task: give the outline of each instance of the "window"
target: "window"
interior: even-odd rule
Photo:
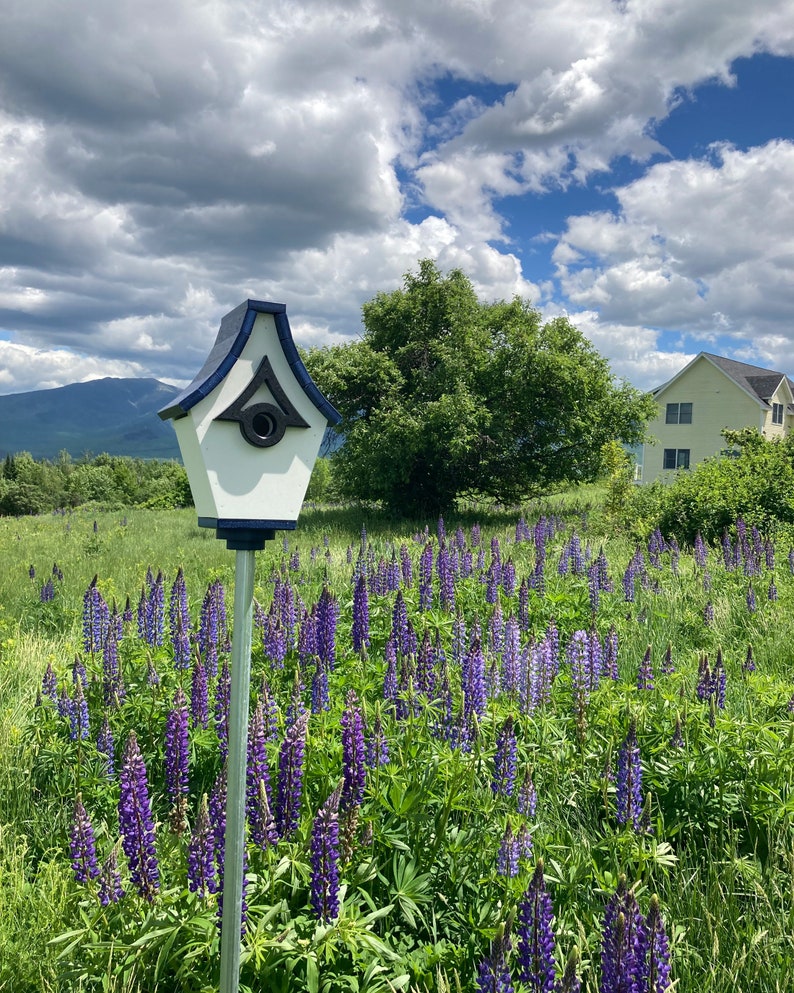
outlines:
[[[664,460],[663,467],[666,470],[683,469],[689,469],[690,465],[690,449],[664,449]]]
[[[783,425],[783,415],[784,405],[780,403],[772,403],[772,423],[774,424]]]
[[[692,424],[692,402],[686,403],[668,403],[666,406],[666,424]]]

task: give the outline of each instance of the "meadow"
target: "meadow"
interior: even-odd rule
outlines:
[[[458,519],[398,523],[370,511],[305,508],[297,532],[281,534],[257,555],[249,743],[247,865],[241,987],[274,991],[588,991],[673,989],[682,993],[783,993],[794,988],[794,536],[784,530],[764,535],[740,521],[718,543],[685,547],[655,532],[639,543],[578,496],[497,514],[472,511]],[[0,989],[19,993],[208,991],[217,988],[228,671],[234,556],[186,511],[77,512],[0,520]],[[654,945],[644,964],[631,958],[641,943]]]

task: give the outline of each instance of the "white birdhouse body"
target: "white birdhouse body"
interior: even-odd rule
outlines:
[[[310,378],[295,348],[283,305],[248,300],[225,317],[208,361],[191,385],[168,407],[160,411],[161,418],[172,418],[192,492],[200,525],[224,531],[236,528],[259,530],[294,529],[327,424],[339,422],[339,415],[324,398]]]

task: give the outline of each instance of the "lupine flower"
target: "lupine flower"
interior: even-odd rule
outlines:
[[[509,938],[503,935],[492,942],[490,953],[481,963],[478,969],[477,989],[478,993],[515,993],[507,963],[507,955],[510,945]]]
[[[455,606],[455,591],[454,576],[451,568],[449,552],[446,543],[441,541],[436,561],[439,584],[439,597],[442,608],[449,611],[453,610]]]
[[[637,688],[641,690],[652,690],[654,686],[654,679],[650,645],[648,645],[642,660],[638,671]]]
[[[53,703],[57,703],[58,696],[57,691],[57,677],[50,660],[48,663],[42,681],[42,690],[43,694],[51,699]]]
[[[278,706],[271,692],[267,678],[263,676],[260,686],[258,698],[262,705],[264,724],[265,741],[276,741],[278,736],[278,723],[279,711]]]
[[[89,738],[89,715],[88,706],[83,691],[83,683],[79,679],[76,684],[75,697],[72,703],[69,711],[70,727],[70,738],[74,741]]]
[[[97,861],[94,831],[89,817],[82,802],[82,794],[78,794],[75,804],[72,828],[70,839],[70,850],[72,861],[72,868],[77,883],[85,884],[88,880],[97,878],[100,873]]]
[[[748,612],[753,613],[756,611],[757,607],[755,592],[752,583],[749,583],[747,589],[746,600]]]
[[[106,707],[118,706],[126,697],[126,691],[122,677],[118,654],[118,640],[117,629],[113,626],[109,626],[105,639],[102,652],[103,656],[103,699]]]
[[[310,886],[312,907],[317,918],[322,922],[333,921],[339,914],[339,806],[343,787],[341,782],[323,804],[314,818],[311,841],[311,859],[312,869]]]
[[[147,773],[134,730],[131,731],[127,741],[120,775],[119,822],[123,848],[129,865],[131,880],[141,896],[150,901],[160,888],[158,864],[155,847],[155,828],[149,799]]]
[[[431,543],[427,542],[424,547],[419,559],[419,609],[423,611],[428,610],[432,607],[433,597],[433,547]]]
[[[685,744],[682,731],[682,725],[680,715],[676,719],[676,723],[674,733],[669,742],[670,747],[677,748],[683,748]]]
[[[660,912],[658,896],[654,894],[651,898],[649,912],[647,920],[647,964],[646,969],[648,993],[666,993],[670,988],[670,958],[668,938]]]
[[[278,838],[272,813],[269,766],[266,749],[265,722],[263,702],[260,697],[249,721],[246,787],[246,807],[252,841],[264,850],[270,845],[276,845]]]
[[[491,785],[492,792],[496,795],[512,796],[515,784],[516,769],[517,744],[514,728],[513,719],[510,715],[504,722],[497,737],[493,775]]]
[[[109,778],[115,775],[115,744],[114,739],[107,716],[106,716],[97,738],[97,750],[106,756],[106,773]]]
[[[383,728],[380,710],[380,706],[376,704],[376,711],[371,733],[366,742],[366,757],[367,765],[371,768],[388,763],[389,759],[389,750],[388,743]]]
[[[360,654],[365,654],[370,642],[369,622],[369,608],[367,588],[364,574],[358,576],[354,592],[353,603],[353,616],[352,639],[354,650]]]
[[[508,820],[497,854],[497,874],[510,878],[517,876],[519,871],[519,848],[518,841],[513,832],[510,822]]]
[[[286,837],[292,834],[298,826],[303,784],[303,768],[308,720],[308,715],[305,711],[297,716],[287,729],[280,753],[275,818],[276,828],[280,837]]]
[[[707,627],[711,627],[714,622],[714,608],[712,602],[708,601],[704,608],[704,622]]]
[[[100,903],[103,907],[119,902],[125,895],[118,866],[118,847],[114,846],[103,863],[99,879],[99,890],[98,894]]]
[[[635,993],[639,990],[646,990],[646,974],[647,936],[645,921],[638,907],[633,890],[627,889],[625,876],[621,876],[615,894],[609,899],[605,912],[601,955],[602,973],[600,993]]]
[[[754,661],[752,645],[748,644],[747,652],[743,666],[743,672],[750,672],[755,671],[756,666]]]
[[[330,695],[328,681],[328,672],[325,662],[318,655],[315,660],[315,670],[312,678],[311,689],[311,709],[312,713],[317,714],[321,712],[330,710]]]
[[[517,806],[518,812],[528,816],[534,818],[536,812],[537,802],[537,795],[530,768],[527,767],[522,784],[519,790]]]
[[[695,538],[694,547],[693,551],[695,560],[697,564],[701,569],[705,567],[707,560],[708,550],[702,538],[700,531],[698,531]]]
[[[169,614],[170,634],[174,655],[175,669],[187,669],[190,665],[190,635],[191,629],[186,586],[183,570],[180,565],[171,590],[169,604]]]
[[[71,716],[74,705],[66,687],[62,686],[60,693],[57,700],[57,708],[58,716],[62,718],[71,720]]]
[[[551,900],[545,885],[542,860],[538,860],[532,879],[519,904],[516,926],[517,934],[518,978],[527,985],[531,993],[551,993],[554,989],[554,935],[552,926],[553,912]]]
[[[363,720],[355,692],[351,690],[347,695],[346,706],[341,718],[342,738],[343,784],[341,796],[341,809],[346,810],[360,806],[363,799],[366,780],[365,747],[363,728]]]
[[[479,639],[475,638],[471,648],[466,658],[462,674],[464,701],[464,716],[467,723],[473,714],[479,719],[484,715],[487,703],[487,697],[485,681],[485,661]]]
[[[173,704],[166,718],[164,749],[165,775],[166,790],[172,804],[171,823],[173,831],[179,835],[186,827],[187,796],[189,786],[188,759],[189,744],[188,737],[188,713],[187,702],[182,688],[178,687],[175,693]]]
[[[771,580],[768,589],[768,599],[770,602],[774,602],[778,600],[778,592],[777,587],[774,581],[775,580]]]
[[[145,607],[145,619],[144,640],[154,647],[162,647],[164,640],[165,602],[164,579],[162,572],[158,571],[157,578],[150,582]]]
[[[336,659],[336,630],[339,613],[338,601],[331,593],[327,586],[324,587],[317,605],[317,652],[326,664],[329,671],[334,672]]]
[[[101,651],[107,632],[109,620],[109,611],[106,603],[97,587],[98,577],[95,575],[83,597],[83,645],[85,653],[97,653]]]
[[[45,603],[51,602],[55,596],[55,589],[53,581],[50,576],[41,587],[39,595],[40,602]]]
[[[194,664],[191,679],[190,707],[192,727],[205,729],[209,722],[208,691],[208,681],[207,672],[201,658],[197,657]]]
[[[639,746],[637,740],[635,723],[632,721],[625,739],[620,748],[618,758],[617,791],[617,822],[622,825],[630,822],[636,831],[640,831],[642,812],[642,773]]]

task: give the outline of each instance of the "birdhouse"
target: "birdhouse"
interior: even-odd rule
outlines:
[[[172,419],[201,527],[213,527],[230,548],[261,548],[265,537],[272,537],[275,530],[294,530],[326,426],[338,423],[341,417],[320,392],[302,363],[293,340],[284,304],[247,300],[222,319],[218,336],[207,360],[191,384],[158,414],[163,420]]]

